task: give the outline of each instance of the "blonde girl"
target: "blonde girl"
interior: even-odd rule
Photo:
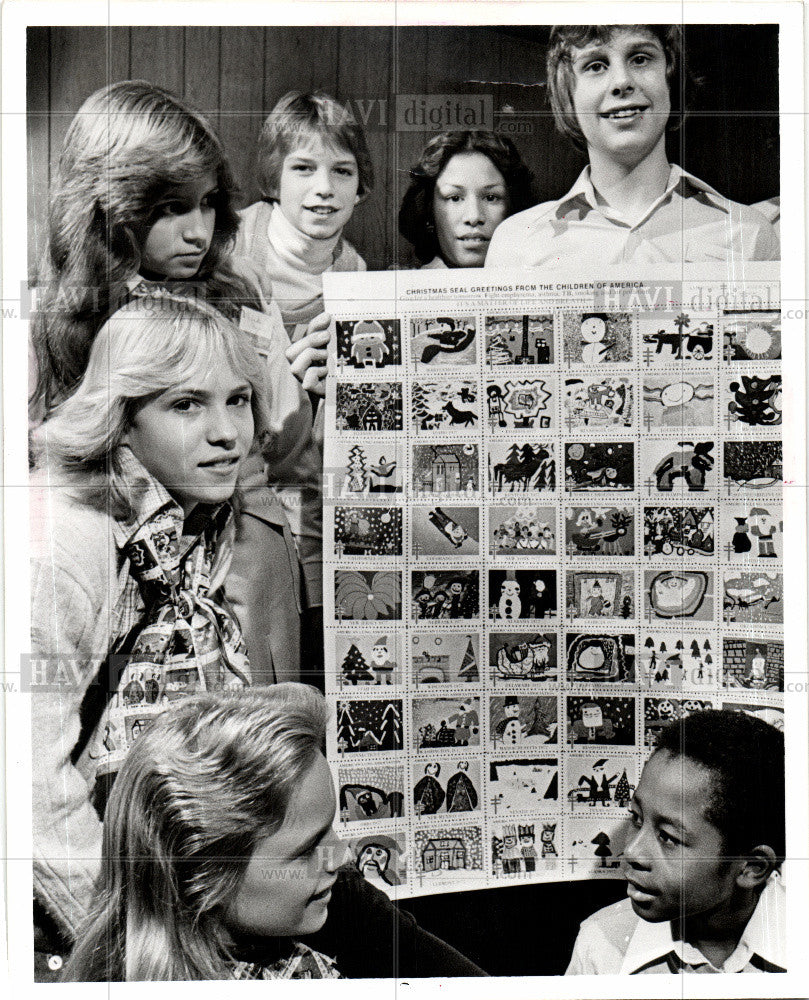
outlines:
[[[206,118],[174,95],[146,81],[117,81],[89,96],[68,129],[51,195],[47,246],[41,273],[39,308],[31,324],[37,371],[30,409],[33,424],[47,418],[54,406],[73,392],[83,374],[96,332],[106,318],[135,293],[147,294],[156,284],[198,297],[250,331],[266,363],[271,425],[275,432],[275,447],[268,465],[256,451],[243,468],[243,497],[237,524],[238,536],[228,588],[253,653],[254,667],[264,679],[298,675],[302,594],[299,549],[319,569],[321,527],[319,506],[311,500],[320,476],[320,461],[311,439],[310,403],[297,377],[305,378],[309,356],[286,359],[287,342],[277,306],[260,291],[257,276],[235,271],[230,258],[239,223],[235,207],[237,188],[224,149]]]
[[[32,481],[32,657],[44,666],[43,683],[32,690],[33,837],[35,898],[66,939],[72,937],[91,903],[100,854],[102,806],[115,774],[140,733],[153,717],[194,691],[244,686],[250,682],[250,669],[240,631],[220,593],[233,539],[231,497],[255,436],[267,439],[265,381],[261,365],[246,335],[210,306],[164,293],[148,300],[134,299],[103,324],[92,345],[86,370],[77,388],[36,432],[38,467]]]
[[[111,795],[104,822],[103,860],[94,904],[62,978],[71,981],[197,980],[480,975],[480,970],[453,949],[420,928],[359,874],[356,865],[342,866],[348,854],[332,830],[336,802],[331,773],[322,752],[326,721],[325,700],[313,689],[296,683],[269,688],[197,697],[158,719],[139,739],[123,767]]]

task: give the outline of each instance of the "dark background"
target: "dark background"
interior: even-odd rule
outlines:
[[[373,270],[413,262],[409,245],[397,236],[397,212],[409,173],[430,133],[396,132],[393,128],[395,94],[492,94],[497,124],[518,129],[508,133],[535,174],[539,202],[562,196],[586,162],[555,129],[546,98],[544,66],[548,29],[525,27],[50,27],[28,28],[28,97],[29,263],[32,267],[43,243],[48,187],[69,122],[85,98],[107,82],[141,77],[175,92],[206,113],[221,135],[249,204],[258,197],[253,149],[263,119],[285,91],[322,89],[343,101],[387,100],[387,128],[379,125],[378,106],[371,105],[368,136],[377,176],[375,192],[356,211],[346,233]],[[681,131],[671,136],[670,158],[735,200],[749,204],[779,194],[778,29],[776,25],[686,26],[685,47],[690,67],[705,81],[689,105],[689,116]]]
[[[450,893],[401,901],[398,905],[412,914],[421,926],[448,942],[493,976],[518,976],[563,975],[569,962],[580,922],[596,910],[626,897],[626,881],[615,879],[595,879],[584,881],[538,885],[519,885],[454,894]]]
[[[397,212],[409,173],[430,133],[396,132],[393,128],[395,94],[492,94],[496,123],[513,123],[517,130],[507,132],[535,174],[538,202],[562,196],[586,162],[555,130],[546,97],[544,65],[548,28],[500,27],[284,27],[48,27],[28,29],[27,76],[28,121],[29,267],[44,247],[48,188],[69,122],[88,94],[111,81],[141,77],[175,92],[206,113],[222,137],[248,203],[258,198],[253,150],[264,117],[287,89],[324,90],[342,101],[387,100],[387,127],[381,127],[373,108],[367,132],[377,176],[375,192],[356,211],[346,233],[372,269],[413,262],[409,246],[397,236]],[[689,115],[682,129],[670,138],[670,158],[735,200],[749,204],[779,194],[778,30],[776,25],[686,26],[685,43],[690,67],[705,81],[688,106]],[[446,939],[492,975],[563,974],[581,919],[626,894],[621,880],[594,880],[544,885],[516,885],[461,894],[441,894],[401,902],[424,927]]]

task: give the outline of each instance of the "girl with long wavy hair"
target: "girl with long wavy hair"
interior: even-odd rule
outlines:
[[[93,93],[82,105],[69,126],[50,196],[47,246],[37,278],[39,300],[32,333],[39,367],[33,401],[43,416],[75,388],[85,369],[92,341],[103,320],[123,302],[138,276],[164,281],[191,281],[213,305],[236,302],[260,308],[259,293],[230,266],[229,257],[239,224],[235,206],[237,187],[224,150],[207,120],[174,95],[147,82],[134,80],[115,83]],[[200,213],[194,231],[174,259],[156,259],[149,251],[149,234],[163,217],[180,215],[184,207]]]
[[[249,331],[266,361],[268,392],[276,447],[269,468],[257,449],[242,469],[242,500],[238,514],[238,536],[227,591],[238,612],[257,672],[268,680],[298,677],[303,601],[301,561],[312,563],[311,574],[318,575],[321,557],[321,509],[315,498],[322,465],[311,434],[311,404],[304,387],[313,359],[305,338],[290,352],[279,308],[266,281],[243,260],[236,269],[231,257],[239,224],[236,182],[222,144],[207,119],[175,95],[143,80],[126,80],[101,88],[84,101],[67,132],[51,194],[47,245],[39,278],[38,308],[31,323],[37,370],[29,411],[33,425],[48,417],[54,406],[71,394],[83,375],[95,335],[106,318],[130,298],[164,288],[200,298]],[[312,323],[313,338],[322,337],[321,325]]]

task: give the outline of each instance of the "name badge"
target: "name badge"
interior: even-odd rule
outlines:
[[[242,307],[239,322],[239,328],[250,336],[259,355],[266,361],[272,352],[283,352],[288,343],[284,329],[276,323],[271,315],[248,307]]]

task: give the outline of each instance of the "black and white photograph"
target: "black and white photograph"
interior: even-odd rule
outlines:
[[[392,990],[462,999],[504,995],[619,1000],[627,995],[799,997],[808,973],[809,894],[801,842],[809,816],[807,738],[803,13],[807,2],[586,4],[313,0],[199,5],[15,0],[2,7],[3,432],[5,817],[7,996],[76,995],[93,982],[184,993],[200,982],[355,979],[358,999]]]

